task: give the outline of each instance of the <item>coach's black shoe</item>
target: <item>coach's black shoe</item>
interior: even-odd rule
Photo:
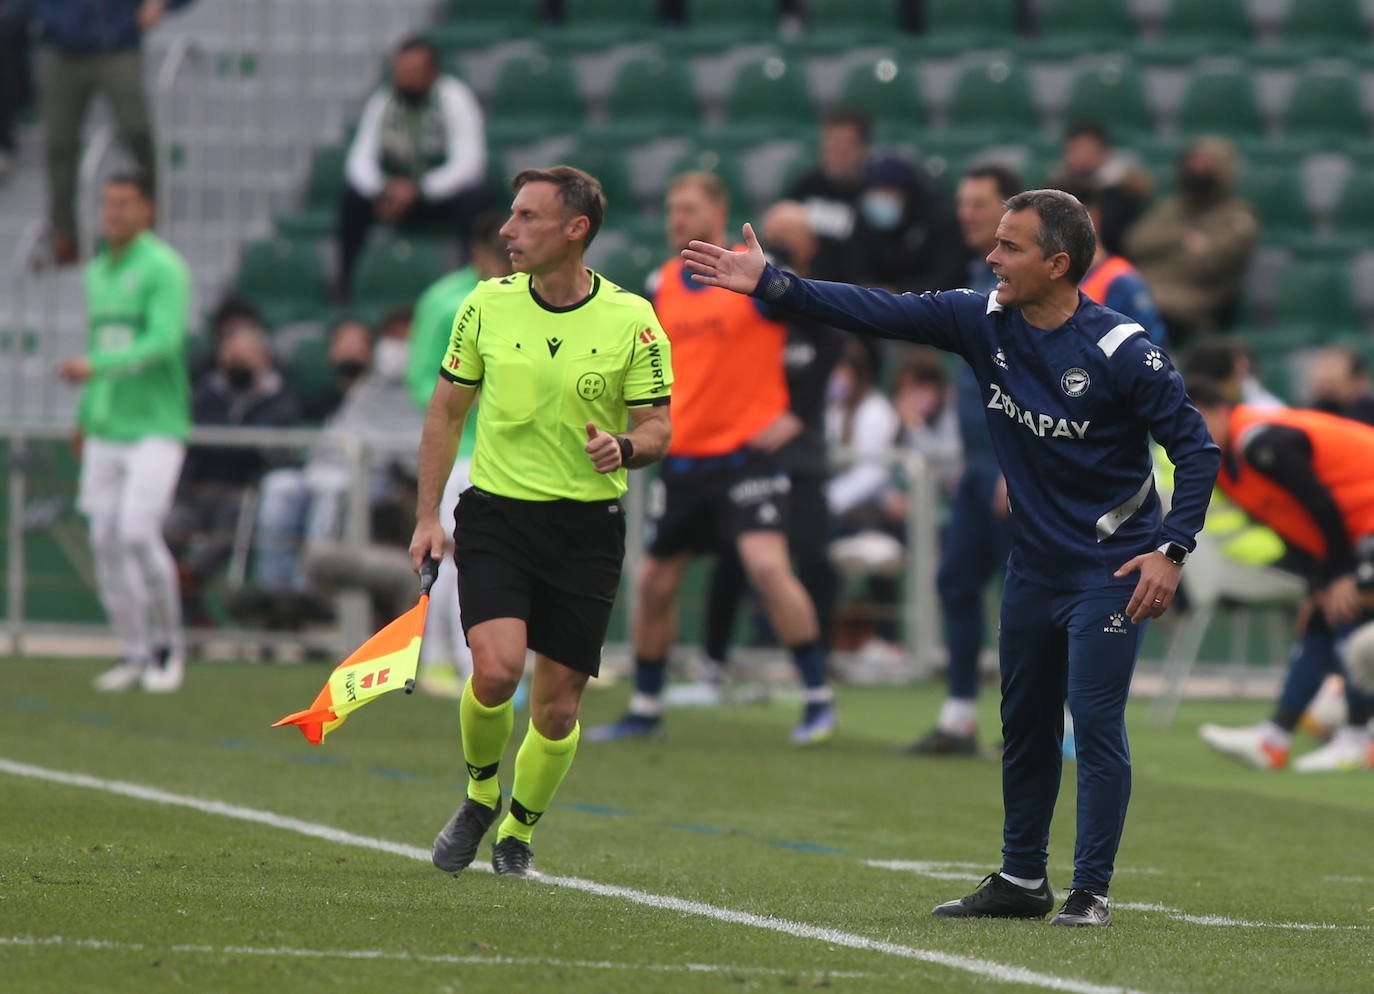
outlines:
[[[976,755],[978,751],[976,736],[972,734],[963,735],[950,732],[937,727],[930,732],[910,743],[898,748],[899,753],[913,755],[940,756],[965,756]]]
[[[1060,926],[1111,926],[1113,923],[1107,898],[1082,888],[1073,888],[1070,892],[1061,910],[1051,919],[1050,924]]]
[[[480,841],[500,812],[502,805],[499,800],[494,810],[470,798],[465,798],[463,803],[436,837],[432,847],[432,862],[437,868],[446,872],[460,871],[474,861]]]
[[[963,918],[973,917],[1016,918],[1042,918],[1053,909],[1054,896],[1046,878],[1036,890],[1027,889],[1007,880],[998,873],[993,873],[984,878],[978,890],[960,899],[943,903],[935,907],[932,913],[938,917]]]
[[[527,878],[537,875],[533,865],[532,849],[528,844],[513,836],[509,836],[496,842],[492,849],[492,867],[498,875],[503,875]]]

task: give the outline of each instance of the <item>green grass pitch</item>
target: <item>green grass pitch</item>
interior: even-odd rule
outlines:
[[[320,666],[193,665],[178,695],[99,695],[89,689],[97,661],[0,661],[0,991],[27,992],[237,992],[782,991],[817,988],[840,992],[1135,991],[1153,994],[1374,990],[1374,781],[1369,774],[1259,773],[1209,753],[1194,733],[1199,721],[1250,722],[1265,714],[1263,702],[1188,702],[1167,732],[1145,725],[1143,704],[1132,705],[1134,795],[1113,889],[1114,930],[1055,930],[1040,922],[949,922],[930,917],[932,905],[967,891],[999,862],[1001,811],[998,764],[991,760],[923,760],[894,755],[891,748],[929,726],[940,701],[939,687],[842,689],[840,734],[829,746],[800,752],[785,743],[798,706],[792,701],[669,712],[667,738],[651,743],[586,744],[533,843],[544,881],[501,880],[474,867],[453,879],[427,864],[427,846],[460,797],[455,703],[392,693],[356,714],[320,748],[269,722],[310,702],[327,674]],[[1051,882],[1061,896],[1070,881],[1075,767],[1068,763],[1051,846]],[[622,686],[588,692],[584,725],[618,715],[628,691]],[[995,692],[982,699],[984,737],[995,730]]]

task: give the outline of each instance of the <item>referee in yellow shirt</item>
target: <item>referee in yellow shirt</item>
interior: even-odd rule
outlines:
[[[585,268],[583,254],[602,223],[606,203],[599,181],[581,170],[564,165],[522,171],[514,177],[511,216],[501,230],[515,273],[480,283],[460,307],[428,411],[420,447],[417,525],[410,548],[417,570],[425,556],[442,557],[447,533],[438,505],[475,392],[482,388],[470,488],[461,495],[455,516],[455,557],[465,630],[474,666],[460,703],[461,741],[469,777],[465,800],[433,842],[434,866],[451,873],[467,866],[503,806],[497,767],[513,730],[513,696],[523,672],[527,647],[536,653],[530,698],[531,722],[516,757],[509,811],[492,846],[492,866],[501,875],[532,876],[531,834],[571,764],[578,743],[580,699],[589,678],[596,675],[624,555],[625,519],[618,497],[626,490],[626,469],[646,466],[665,455],[669,442],[670,346],[649,303]]]

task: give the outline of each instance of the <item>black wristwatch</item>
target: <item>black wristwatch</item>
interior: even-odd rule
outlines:
[[[634,454],[634,448],[632,443],[628,437],[624,436],[616,436],[620,449],[622,466],[627,466]]]
[[[1188,551],[1182,544],[1172,541],[1167,541],[1159,547],[1157,551],[1164,555],[1168,560],[1176,565],[1181,566],[1185,563],[1188,555]]]

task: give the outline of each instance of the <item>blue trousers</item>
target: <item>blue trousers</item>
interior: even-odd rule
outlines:
[[[1339,645],[1351,632],[1369,618],[1361,618],[1359,622],[1330,627],[1318,612],[1310,621],[1306,632],[1292,654],[1275,715],[1275,722],[1290,732],[1294,729],[1326,677],[1332,673],[1344,673],[1339,656]],[[1374,713],[1374,697],[1358,691],[1347,678],[1345,682],[1345,694],[1350,724],[1364,725]]]
[[[991,578],[1004,572],[1011,544],[1009,519],[995,515],[991,505],[1000,470],[994,460],[971,461],[961,475],[943,541],[937,579],[949,656],[948,675],[950,697],[972,701],[978,695],[979,658],[984,642],[984,617],[983,592]]]
[[[1049,831],[1061,780],[1064,702],[1066,698],[1074,723],[1078,773],[1077,828],[1073,885],[1106,896],[1124,824],[1131,786],[1130,756],[1124,721],[1126,700],[1145,626],[1132,623],[1124,613],[1135,584],[1107,579],[1101,587],[1082,591],[1054,591],[1009,574],[1004,587],[1000,640],[1003,737],[1004,873],[1030,879],[1046,875]]]

